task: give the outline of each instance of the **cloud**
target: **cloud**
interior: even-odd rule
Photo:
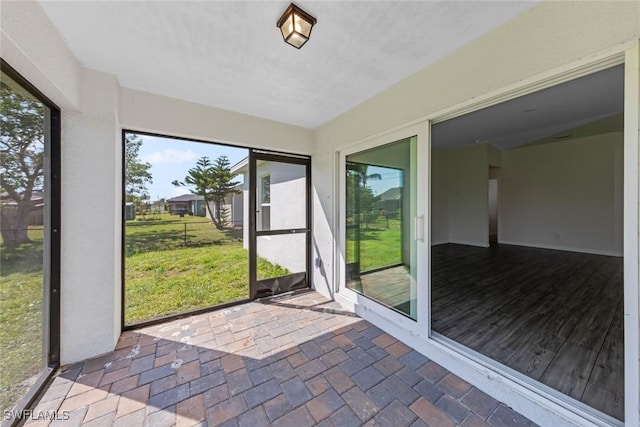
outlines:
[[[197,158],[199,156],[191,150],[185,150],[166,149],[162,151],[157,151],[144,156],[142,157],[142,161],[151,163],[152,165],[157,164],[168,164],[172,163],[175,164],[187,162],[191,161]]]

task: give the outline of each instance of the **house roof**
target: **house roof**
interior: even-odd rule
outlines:
[[[44,199],[44,193],[40,191],[33,191],[31,196],[31,200],[32,202],[43,201]],[[8,201],[9,204],[15,201],[14,200],[7,192],[2,192],[4,193],[0,193],[0,200],[4,201]]]
[[[394,187],[396,188],[391,188],[387,190],[379,195],[381,201],[390,200],[397,200],[401,199],[402,195],[402,187]]]
[[[200,200],[204,200],[204,197],[202,196],[191,194],[185,194],[173,198],[167,199],[167,203],[178,202],[184,202]]]

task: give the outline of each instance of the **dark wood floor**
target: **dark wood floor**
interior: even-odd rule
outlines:
[[[504,245],[482,248],[460,245],[446,244],[434,246],[432,254],[432,329],[441,334],[618,419],[622,419],[624,414],[623,339],[623,258]]]

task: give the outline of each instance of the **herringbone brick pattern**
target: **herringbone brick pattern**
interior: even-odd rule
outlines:
[[[378,425],[385,426],[530,426],[531,422],[374,326],[313,292],[256,302],[123,333],[114,352],[101,357],[63,368],[34,411],[68,411],[69,419],[53,421],[40,420],[28,422],[28,426],[178,426],[338,426]]]

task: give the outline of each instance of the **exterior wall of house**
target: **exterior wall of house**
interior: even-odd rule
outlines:
[[[275,162],[259,163],[256,174],[259,183],[263,176],[270,176],[269,228],[263,225],[263,230],[273,230],[297,228],[304,228],[306,223],[306,183],[304,166],[279,163]],[[261,236],[257,238],[257,255],[292,272],[306,271],[305,239],[303,234],[293,234],[291,235]],[[248,228],[249,214],[248,209],[244,209],[244,216],[245,230],[243,242],[243,247],[248,250],[249,240]],[[243,198],[248,208],[248,183],[249,179],[248,173],[244,173],[244,181]],[[258,202],[259,215],[263,215],[263,210]]]
[[[337,271],[336,232],[340,222],[336,215],[336,197],[339,187],[338,180],[343,171],[339,170],[338,153],[340,149],[430,116],[458,104],[497,90],[507,88],[529,78],[549,73],[566,65],[617,48],[623,43],[636,41],[640,35],[640,2],[544,2],[384,91],[317,129],[313,159],[314,205],[314,258],[321,258],[325,271]],[[572,417],[571,413],[547,402],[537,404],[538,398],[497,377],[493,372],[454,355],[443,347],[416,336],[416,332],[364,307],[363,302],[357,300],[352,303],[338,298],[346,304],[351,304],[358,313],[443,365],[497,397],[542,425],[567,425]],[[317,268],[314,275],[315,289],[327,295],[333,295],[338,284],[339,273],[323,276]],[[632,423],[638,425],[638,414],[634,413]],[[637,374],[637,359],[630,364]],[[445,233],[439,233],[441,239],[450,239]],[[639,159],[631,159],[636,165]]]
[[[229,221],[231,226],[236,227],[246,227],[249,225],[245,223],[244,214],[244,198],[242,190],[240,193],[235,194],[231,196],[229,208],[230,215]]]

